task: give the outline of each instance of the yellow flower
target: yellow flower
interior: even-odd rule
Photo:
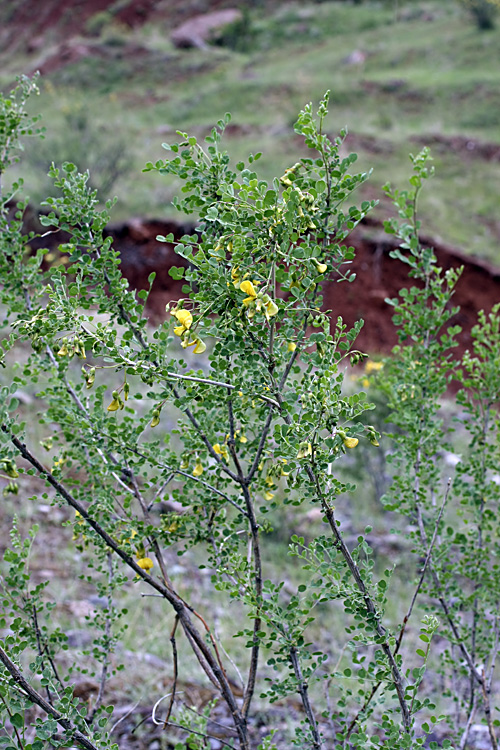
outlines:
[[[231,270],[231,279],[235,288],[238,288],[240,281],[239,267],[233,267]]]
[[[67,356],[69,355],[69,351],[66,343],[64,339],[63,338],[63,343],[61,347],[57,353],[57,356],[62,357]]]
[[[189,459],[187,458],[183,458],[181,463],[180,468],[181,470],[185,470],[189,468]]]
[[[293,342],[289,342],[287,347],[287,351],[290,352],[296,351],[295,350],[296,348],[296,344]]]
[[[279,311],[279,309],[275,302],[271,299],[269,297],[267,301],[263,300],[264,302],[265,311],[264,313],[267,320],[276,315]]]
[[[197,459],[195,467],[192,472],[193,476],[197,477],[201,475],[203,472],[203,467],[200,460],[198,459]]]
[[[272,476],[270,475],[268,475],[265,480],[265,484],[271,487],[275,484]]]
[[[312,444],[309,442],[302,442],[299,446],[299,450],[297,454],[297,459],[305,458],[306,457],[310,455],[312,455]]]
[[[197,354],[199,353],[203,353],[206,349],[206,345],[201,339],[197,338],[195,342],[195,347],[193,351]]]
[[[243,444],[248,442],[248,438],[244,435],[246,434],[243,434],[239,435],[239,442]]]
[[[379,447],[380,444],[379,443],[375,436],[371,436],[373,437],[370,440],[370,442],[373,446],[378,447]]]
[[[124,408],[124,404],[122,400],[119,395],[118,391],[114,390],[112,393],[112,399],[111,403],[107,406],[107,411],[116,411]]]
[[[174,310],[171,314],[179,321],[180,325],[175,327],[174,330],[175,335],[180,336],[184,335],[185,331],[189,330],[193,322],[193,318],[191,313],[188,310],[182,309],[178,310]]]
[[[237,393],[237,394],[239,397],[243,397],[243,393],[240,389]]]
[[[143,557],[137,560],[137,565],[147,573],[154,567],[154,564],[150,557]]]
[[[357,438],[349,437],[345,437],[343,440],[345,447],[350,449],[354,448],[358,445],[359,441]]]
[[[317,269],[318,273],[322,274],[326,272],[328,267],[327,264],[322,263],[318,263],[317,265]],[[316,228],[314,227],[309,227],[312,228]]]
[[[257,298],[257,293],[252,282],[248,280],[244,280],[240,285],[240,290],[248,295],[243,301],[243,305],[247,306]]]
[[[271,491],[266,491],[264,494],[264,499],[270,501],[274,497],[274,493],[270,492]]]
[[[153,413],[152,420],[150,426],[153,428],[157,426],[160,422],[160,412],[156,410]]]
[[[370,385],[370,380],[366,377],[361,380],[361,383],[364,388],[368,388]]]
[[[365,370],[366,374],[370,374],[374,372],[380,371],[383,367],[383,362],[377,362],[370,360],[368,360],[365,364]]]
[[[291,186],[292,182],[287,175],[287,173],[291,170],[286,170],[284,175],[282,175],[279,179],[281,184],[285,186]]]
[[[229,454],[226,446],[225,445],[221,446],[218,442],[212,446],[214,450],[214,451],[217,455],[222,456],[227,462],[229,459]]]

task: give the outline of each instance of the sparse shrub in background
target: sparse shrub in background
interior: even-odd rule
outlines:
[[[497,15],[500,8],[500,4],[499,0],[460,0],[461,5],[471,14],[477,26],[481,30],[491,30],[495,28]]]
[[[67,264],[44,271],[42,250],[29,257],[22,228],[23,203],[12,219],[5,209],[19,185],[2,196],[0,220],[1,301],[5,311],[4,359],[20,345],[29,347],[29,360],[1,385],[0,472],[8,495],[16,493],[25,474],[40,485],[39,498],[71,509],[75,544],[87,562],[86,584],[96,586],[103,608],[92,624],[93,644],[84,667],[100,685],[95,700],[86,707],[72,691],[78,667],[62,668],[66,636],[51,623],[43,586],[30,583],[28,542],[15,531],[5,557],[0,656],[0,721],[4,746],[32,750],[74,744],[92,750],[114,746],[105,685],[117,666],[113,655],[127,622],[119,592],[131,589],[159,597],[170,620],[162,639],[172,647],[168,695],[149,696],[154,719],[163,700],[162,724],[184,728],[189,748],[208,748],[211,704],[194,719],[182,704],[177,684],[188,672],[212,683],[232,723],[225,745],[243,750],[285,747],[273,734],[258,738],[253,708],[296,696],[304,719],[294,725],[288,747],[350,749],[439,747],[430,737],[444,717],[435,707],[443,688],[435,685],[434,642],[439,635],[443,678],[458,707],[450,736],[464,748],[472,721],[485,721],[493,748],[498,748],[493,704],[495,658],[498,650],[498,489],[492,477],[498,448],[498,361],[500,350],[498,310],[479,318],[474,349],[457,368],[467,391],[459,397],[471,445],[457,472],[456,490],[441,479],[438,462],[444,443],[438,408],[452,374],[449,354],[457,331],[449,326],[456,272],[440,272],[432,250],[419,245],[417,197],[429,171],[427,151],[414,158],[410,191],[388,191],[401,216],[386,226],[402,243],[395,256],[406,263],[416,285],[391,301],[401,339],[393,358],[375,371],[392,412],[394,482],[384,501],[409,523],[416,574],[398,623],[387,620],[393,565],[376,571],[369,542],[370,518],[359,518],[355,543],[348,544],[335,507],[339,496],[356,491],[354,485],[340,480],[335,467],[364,442],[368,450],[380,451],[380,433],[366,417],[373,408],[364,391],[344,393],[345,365],[365,358],[354,347],[361,322],[349,331],[335,310],[333,331],[322,308],[321,283],[355,282],[348,265],[355,253],[345,240],[374,204],[344,207],[368,175],[351,173],[356,157],[339,155],[344,133],[332,142],[323,132],[328,100],[325,96],[315,117],[309,104],[294,125],[311,152],[270,184],[258,179],[255,154],[232,169],[220,143],[229,115],[219,122],[202,144],[185,133],[167,148],[170,158],[146,165],[146,170],[179,177],[184,186],[176,208],[198,217],[198,234],[182,237],[175,250],[190,263],[171,274],[185,280],[184,297],[171,306],[169,319],[151,331],[143,310],[149,291],[133,293],[121,275],[119,257],[103,234],[112,202],[99,211],[97,195],[71,162],[50,171],[61,196],[46,200],[51,214],[41,219],[50,231],[68,231]],[[266,561],[270,511],[285,507],[317,508],[323,518],[321,532],[309,540],[293,535],[288,546],[289,566],[282,576],[271,575]],[[0,99],[0,149],[2,173],[12,161],[19,137],[33,129],[22,108],[34,85],[24,78],[16,92]],[[172,560],[194,549],[210,574],[211,592],[199,612]],[[45,458],[41,458],[18,414],[17,391],[32,384],[37,387]],[[223,600],[232,638],[218,637],[210,598]],[[311,641],[311,630],[322,612],[327,645]],[[192,650],[192,662],[177,659],[178,642],[183,635]],[[340,610],[344,632],[334,632],[327,615]],[[161,430],[172,413],[178,418],[175,429]],[[418,603],[429,609],[419,623],[415,618]],[[296,585],[292,573],[302,567],[305,581]],[[446,509],[459,503],[460,521]],[[176,356],[172,341],[180,342],[184,356]]]
[[[79,164],[85,164],[89,171],[88,186],[103,195],[109,194],[118,180],[130,172],[132,161],[126,139],[119,135],[112,126],[96,125],[92,114],[84,103],[79,100],[76,91],[72,96],[67,94],[61,99],[60,93],[50,84],[46,84],[49,88],[55,107],[60,111],[62,121],[57,134],[53,136],[49,133],[43,142],[30,145],[25,154],[27,166],[43,174],[47,174],[53,161],[58,164],[71,160]],[[44,197],[52,182],[47,177],[40,198]]]
[[[245,5],[241,10],[241,18],[216,30],[211,37],[211,43],[217,46],[225,47],[243,53],[249,52],[254,49],[257,36],[257,31],[253,23],[251,11]]]
[[[86,22],[85,26],[87,33],[91,36],[99,37],[106,28],[110,26],[114,19],[114,15],[108,10],[100,11],[92,15]]]

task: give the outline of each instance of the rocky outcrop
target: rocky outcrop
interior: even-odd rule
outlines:
[[[229,8],[198,15],[191,18],[182,24],[173,31],[170,36],[172,42],[178,48],[206,48],[213,34],[222,28],[242,18],[242,12],[234,8]]]

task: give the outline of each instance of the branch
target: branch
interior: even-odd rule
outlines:
[[[248,749],[248,742],[246,722],[239,709],[224,671],[220,666],[218,654],[215,658],[204,639],[194,625],[189,615],[189,611],[195,612],[176,592],[144,571],[94,519],[88,513],[85,507],[67,491],[65,487],[55,478],[53,474],[40,463],[20,440],[11,433],[7,426],[2,424],[1,429],[10,439],[19,452],[56,491],[68,504],[76,510],[110,548],[143,580],[162,595],[171,605],[178,616],[189,639],[195,643],[198,651],[202,653],[215,677],[222,694],[232,714],[242,747]],[[195,613],[198,618],[203,622],[208,632],[208,627],[199,614]],[[205,667],[203,661],[199,660],[200,666]]]
[[[106,619],[104,636],[105,638],[106,648],[102,665],[101,676],[98,693],[94,706],[89,717],[89,722],[91,725],[102,702],[107,676],[109,665],[110,644],[109,642],[111,630],[111,624],[113,603],[110,593],[107,597],[106,605],[108,612]],[[113,565],[111,553],[112,552],[108,551],[108,583],[110,592],[113,578]]]
[[[80,745],[87,750],[98,750],[98,747],[85,735],[81,732],[65,717],[56,710],[29,684],[15,664],[10,659],[4,650],[0,645],[0,659],[18,687],[28,696],[30,700],[44,710],[46,714],[54,718],[74,739]]]
[[[441,508],[436,521],[433,536],[429,547],[426,556],[420,577],[407,613],[404,618],[393,654],[396,656],[400,649],[406,628],[406,626],[410,618],[417,598],[424,580],[427,569],[430,562],[431,556],[444,510],[449,494],[451,486],[451,478],[447,483],[447,487]],[[359,710],[349,725],[344,741],[346,741],[350,736],[360,717],[366,709],[382,684],[382,681],[378,681],[373,687],[363,705]]]
[[[259,611],[262,603],[262,589],[263,585],[262,574],[262,564],[260,548],[259,527],[249,490],[246,484],[242,486],[245,499],[250,526],[252,540],[253,562],[255,585],[255,592],[257,603]],[[253,634],[253,639],[248,677],[242,709],[243,716],[247,717],[255,688],[260,647],[260,640],[257,635],[261,628],[261,618],[259,613],[254,619]]]
[[[317,750],[321,748],[322,744],[318,729],[316,720],[309,700],[308,689],[308,682],[304,679],[299,661],[296,647],[292,646],[290,650],[290,658],[298,685],[298,689],[307,718],[313,735],[313,747]]]

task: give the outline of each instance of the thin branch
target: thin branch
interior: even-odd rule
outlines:
[[[465,729],[461,739],[459,750],[464,750],[467,746],[467,742],[470,729],[475,716],[477,707],[476,704],[475,696],[473,693],[471,703],[469,710],[469,713]]]
[[[247,513],[244,508],[237,503],[229,496],[224,493],[220,490],[199,477],[195,477],[191,474],[179,469],[174,468],[160,461],[156,458],[137,449],[127,446],[121,446],[121,448],[130,452],[137,456],[149,461],[158,467],[163,468],[173,473],[184,477],[192,481],[202,485],[214,493],[218,495],[235,507],[240,513],[246,517]]]
[[[48,715],[55,719],[60,726],[80,745],[87,750],[98,750],[98,747],[85,735],[72,724],[72,722],[61,714],[49,703],[30,685],[16,665],[10,659],[4,650],[0,645],[0,660],[10,674],[16,684],[31,701],[39,706]]]
[[[143,580],[162,595],[171,605],[178,616],[188,637],[193,641],[208,663],[234,719],[242,749],[247,750],[248,746],[248,738],[246,720],[240,712],[225,673],[220,664],[220,658],[215,644],[216,658],[189,617],[188,611],[192,612],[204,625],[207,632],[211,635],[209,628],[201,616],[173,590],[144,571],[95,520],[88,513],[85,507],[65,489],[53,474],[40,463],[20,440],[12,434],[6,425],[1,425],[2,431],[7,434],[19,452],[57,492],[72,507],[79,512],[83,518],[112,550]],[[204,668],[204,663],[200,660],[200,665]]]
[[[221,469],[235,482],[239,483],[239,477],[222,461],[220,457],[215,451],[211,443],[208,439],[203,429],[194,415],[186,405],[182,410],[192,424],[201,439],[205,445],[209,454],[216,462]],[[176,399],[180,400],[180,395],[176,388],[171,384],[171,389]]]
[[[156,538],[154,538],[151,543],[154,551],[155,557],[157,561],[164,579],[165,584],[170,588],[173,589],[173,585],[168,573],[160,547]],[[141,508],[145,520],[147,524],[150,523],[150,516],[146,504],[143,499],[139,488],[137,480],[133,472],[127,467],[131,481],[134,495],[136,498]]]
[[[24,744],[19,734],[17,727],[11,722],[14,732],[16,736],[19,748],[24,748]],[[8,704],[2,694],[0,692],[0,699],[4,705],[10,719],[12,717],[12,713]]]
[[[41,664],[43,670],[45,667],[43,656],[44,648],[41,643],[41,636],[39,627],[38,622],[37,612],[35,604],[33,604],[32,609],[32,613],[33,625],[35,633],[37,648],[39,655],[42,659]],[[48,685],[46,685],[47,700],[52,706],[53,702],[52,694]],[[51,659],[51,666],[53,670],[53,673],[57,676],[57,672],[56,672]],[[57,677],[58,681],[60,679]]]
[[[289,653],[294,672],[298,685],[298,689],[301,699],[313,737],[313,746],[316,750],[320,750],[322,744],[313,710],[309,700],[308,689],[308,684],[303,675],[298,656],[296,647],[292,646]]]
[[[245,478],[245,481],[247,485],[251,482],[258,468],[261,458],[270,429],[274,411],[272,407],[271,407],[262,430],[258,446],[252,465]]]
[[[487,682],[485,674],[483,669],[483,677],[482,688],[484,707],[492,748],[492,750],[498,750],[498,744],[494,728],[494,720],[491,712],[490,697],[490,689]]]
[[[327,501],[322,491],[318,477],[311,464],[307,462],[305,469],[309,479],[314,487],[328,522],[337,547],[341,553],[354,580],[358,589],[362,595],[368,613],[373,619],[376,632],[380,639],[380,644],[388,661],[402,713],[405,730],[409,732],[411,720],[405,696],[403,676],[397,664],[389,644],[385,627],[381,623],[380,616],[370,595],[356,563],[350,551],[345,543],[335,517],[334,510]],[[282,417],[288,425],[293,424],[290,415],[282,410]],[[281,397],[279,393],[278,398],[281,402]]]
[[[110,593],[108,593],[106,605],[108,612],[105,625],[104,640],[106,644],[106,648],[102,665],[99,688],[95,703],[89,717],[89,722],[91,725],[102,702],[106,683],[109,666],[110,646],[110,640],[112,616],[113,601]],[[111,592],[114,573],[113,568],[112,554],[109,550],[107,554],[108,570],[108,591]]]
[[[262,603],[262,593],[263,587],[262,564],[260,548],[259,527],[250,493],[246,483],[243,487],[243,492],[245,499],[251,534],[255,593],[257,603],[258,611],[260,610]],[[260,640],[257,634],[261,628],[261,618],[259,613],[254,619],[253,632],[253,638],[248,676],[242,709],[243,716],[247,717],[255,689],[258,665],[260,646]]]
[[[166,728],[169,721],[172,709],[175,701],[178,675],[178,657],[175,637],[175,633],[179,620],[176,615],[170,637],[170,641],[172,646],[173,664],[173,681],[172,690],[170,695],[170,699],[165,720],[164,721],[163,727]]]
[[[429,546],[427,550],[426,556],[419,580],[407,613],[404,619],[396,644],[394,652],[395,656],[398,653],[402,642],[407,624],[410,618],[417,598],[424,580],[428,567],[430,563],[433,550],[444,511],[449,495],[451,488],[452,481],[450,477],[447,482],[446,490],[438,516],[435,523],[433,535]]]

